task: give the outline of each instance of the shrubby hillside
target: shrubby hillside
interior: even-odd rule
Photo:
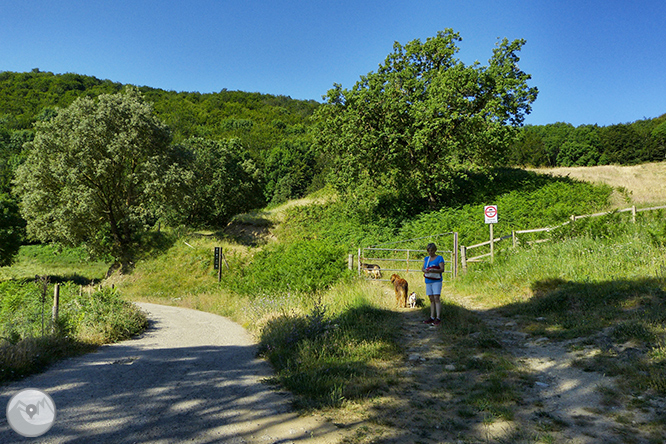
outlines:
[[[315,101],[294,100],[286,96],[223,90],[217,93],[177,92],[143,86],[139,88],[146,101],[152,104],[156,116],[167,125],[173,135],[173,143],[181,143],[193,137],[227,141],[233,139],[261,166],[267,201],[299,197],[312,182],[316,166],[316,159],[311,151],[308,130],[313,112],[320,104]],[[0,72],[0,188],[0,192],[8,192],[13,169],[21,160],[22,145],[34,137],[33,126],[35,122],[49,119],[60,109],[70,106],[77,98],[122,92],[124,84],[73,73],[57,74],[35,70],[26,73]]]

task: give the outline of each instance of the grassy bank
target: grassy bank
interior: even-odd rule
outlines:
[[[245,327],[256,337],[261,355],[270,361],[277,372],[273,381],[295,394],[298,406],[305,408],[339,407],[347,400],[363,399],[388,387],[395,376],[388,363],[401,358],[396,336],[400,319],[392,309],[392,299],[386,296],[382,287],[350,278],[345,271],[346,263],[333,261],[322,251],[317,251],[318,243],[299,243],[287,249],[264,245],[259,255],[254,249],[214,237],[195,235],[177,240],[165,255],[140,262],[131,276],[111,278],[119,290],[128,299],[194,308],[229,317]],[[212,268],[213,249],[216,245],[222,248],[229,268],[223,263],[222,282],[218,284],[217,271]],[[297,270],[293,260],[303,253],[311,260],[299,261]],[[345,261],[345,254],[337,254],[335,259]],[[322,270],[325,262],[329,271]],[[293,271],[298,271],[298,278],[294,277]],[[338,276],[333,284],[332,275]]]
[[[0,283],[0,383],[18,379],[41,370],[59,359],[91,351],[100,345],[128,338],[147,327],[147,319],[135,306],[124,301],[116,291],[110,288],[96,288],[89,284],[102,281],[107,265],[102,262],[90,262],[79,249],[57,249],[53,247],[32,245],[22,248],[16,266],[2,268],[0,272],[5,276]],[[59,285],[59,307],[57,320],[52,317],[55,284]],[[41,275],[35,280],[36,273]]]

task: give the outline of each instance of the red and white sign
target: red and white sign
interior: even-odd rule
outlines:
[[[492,205],[488,206],[484,206],[484,210],[485,222],[487,224],[494,224],[498,222],[498,213],[497,206],[495,205]]]

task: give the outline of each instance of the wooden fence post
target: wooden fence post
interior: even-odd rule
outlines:
[[[461,259],[462,271],[465,273],[467,270],[466,248],[467,247],[463,245],[461,245],[460,248]]]
[[[59,308],[59,285],[57,282],[54,286],[54,299],[52,311],[52,333],[56,333],[57,329],[57,325]]]
[[[353,254],[349,253],[351,254],[348,254],[348,268],[350,271],[353,270]]]
[[[517,239],[515,230],[512,230],[512,243],[514,250],[517,246]]]
[[[632,216],[632,221],[635,225],[636,221],[636,207],[634,204],[631,208]]]

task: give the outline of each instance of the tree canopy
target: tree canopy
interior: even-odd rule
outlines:
[[[392,194],[405,198],[425,200],[432,206],[442,204],[445,196],[454,186],[456,175],[469,168],[492,166],[502,161],[537,95],[537,89],[526,84],[531,77],[519,69],[517,53],[526,42],[519,40],[498,42],[488,65],[484,66],[477,62],[469,66],[457,59],[459,34],[448,29],[423,42],[415,40],[403,46],[396,42],[393,51],[377,71],[363,76],[350,91],[336,84],[326,95],[327,103],[317,111],[318,123],[316,143],[331,155],[335,175],[334,181],[340,191],[375,195]]]
[[[27,221],[27,231],[30,236],[41,241],[54,241],[70,244],[85,244],[94,252],[110,254],[124,266],[130,261],[133,248],[142,229],[155,220],[165,205],[164,196],[176,197],[179,183],[188,176],[186,171],[180,170],[172,149],[170,131],[155,115],[136,88],[130,86],[122,93],[101,95],[95,100],[87,97],[79,98],[52,118],[35,124],[35,139],[25,145],[28,151],[27,161],[18,168],[16,175],[16,191],[20,198],[21,213]]]
[[[523,128],[520,136],[511,148],[510,161],[512,165],[540,167],[571,166],[589,166],[613,164],[626,165],[664,161],[666,157],[666,114],[655,118],[639,120],[631,123],[616,124],[603,127],[596,125],[582,125],[575,127],[570,124],[561,122],[544,125],[529,125]]]
[[[185,162],[181,165],[192,174],[184,182],[184,198],[180,205],[171,208],[177,213],[171,217],[171,221],[194,227],[224,227],[234,215],[263,206],[265,202],[262,190],[262,176],[254,161],[242,147],[236,138],[226,142],[200,138],[191,138],[183,143]]]
[[[24,235],[23,233],[25,224],[20,216],[17,204],[8,194],[0,193],[0,266],[8,266],[12,264],[14,259],[20,248]]]

